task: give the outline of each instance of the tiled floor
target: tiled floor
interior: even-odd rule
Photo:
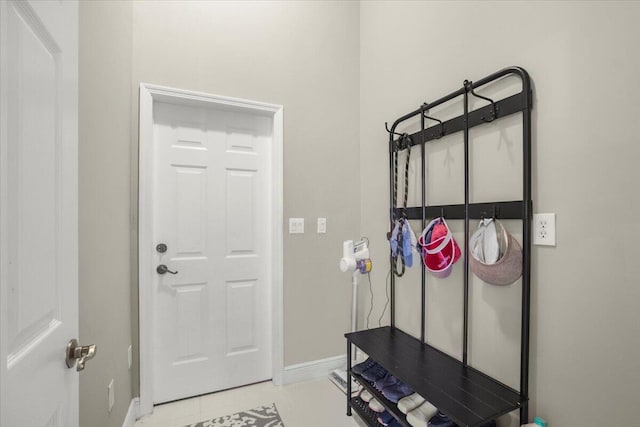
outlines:
[[[135,427],[182,427],[186,425],[238,412],[271,403],[275,403],[285,427],[352,427],[362,425],[356,422],[356,416],[347,417],[345,395],[327,379],[322,379],[274,387],[271,381],[167,404],[156,406],[153,414],[138,421]]]

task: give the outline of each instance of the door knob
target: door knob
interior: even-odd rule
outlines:
[[[178,273],[178,271],[173,271],[169,269],[166,265],[162,264],[157,266],[156,270],[158,274],[163,275],[167,273],[173,274],[174,275]]]
[[[76,368],[78,372],[84,370],[86,361],[91,359],[95,356],[97,349],[96,345],[80,346],[78,345],[78,341],[75,339],[71,339],[67,345],[66,354],[66,364],[68,368],[73,368],[76,364],[77,360],[77,366]]]

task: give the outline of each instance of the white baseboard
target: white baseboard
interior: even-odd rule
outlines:
[[[122,427],[134,427],[137,417],[139,405],[139,398],[135,397],[137,398],[132,399],[125,419],[123,423]]]
[[[287,384],[327,377],[329,373],[335,369],[346,367],[346,355],[341,355],[324,359],[288,366],[284,368],[283,379],[283,384]]]

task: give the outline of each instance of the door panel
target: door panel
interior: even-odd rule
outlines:
[[[227,255],[251,254],[256,255],[256,237],[254,228],[256,224],[255,198],[256,178],[256,171],[246,170],[227,170],[227,189],[226,193],[227,225],[226,229],[227,233]]]
[[[207,192],[207,169],[198,167],[174,167],[176,182],[176,232],[177,242],[176,253],[182,255],[195,254],[199,255],[205,253],[205,239],[207,206],[204,202]]]
[[[177,323],[178,335],[179,339],[175,363],[179,364],[202,360],[206,359],[205,339],[206,323],[206,303],[207,299],[206,290],[206,285],[203,283],[176,287]]]
[[[59,51],[42,25],[28,10],[9,3],[7,18],[8,22],[8,36],[17,42],[8,48],[8,60],[16,66],[10,69],[9,80],[20,83],[9,89],[9,104],[15,107],[8,110],[8,157],[12,160],[8,165],[8,180],[13,183],[8,189],[8,222],[15,226],[8,229],[9,282],[11,283],[8,302],[9,316],[9,346],[8,363],[12,367],[29,346],[53,332],[59,323],[58,307],[60,298],[55,273],[55,258],[48,256],[57,249],[57,213],[55,196],[59,185],[55,163],[60,143],[55,131],[55,117],[58,112],[56,97],[56,76],[58,69],[57,56]],[[44,217],[41,212],[52,212]]]
[[[153,258],[178,273],[157,275],[154,285],[154,339],[156,344],[154,360],[154,402],[158,403],[210,392],[271,378],[271,325],[268,241],[268,204],[270,177],[268,157],[271,141],[271,118],[236,112],[176,105],[156,102],[154,106],[154,131],[153,230],[154,244],[166,243],[169,249],[163,254],[155,254]]]
[[[227,314],[227,357],[243,352],[250,352],[258,350],[255,340],[256,336],[255,325],[256,285],[256,281],[239,281],[235,282],[227,282],[227,305],[228,309]]]
[[[0,320],[2,325],[1,354],[2,395],[0,425],[5,426],[77,426],[78,380],[76,371],[66,368],[64,356],[67,342],[77,336],[77,24],[77,2],[0,2],[1,46],[0,50],[1,102],[0,126],[1,132],[0,194],[1,290]]]

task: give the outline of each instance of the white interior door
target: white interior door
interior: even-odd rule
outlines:
[[[0,309],[0,426],[5,427],[78,427],[78,373],[65,365],[65,347],[69,340],[77,337],[77,100],[78,6],[76,2],[2,1],[0,5]]]
[[[154,402],[159,403],[270,379],[272,374],[270,254],[271,218],[269,206],[271,174],[269,170],[272,118],[266,115],[157,102],[154,106],[153,189],[153,247],[143,249],[153,251],[154,269],[165,264],[170,272],[154,275],[153,287],[154,321]],[[166,253],[157,252],[156,244],[166,244]]]

